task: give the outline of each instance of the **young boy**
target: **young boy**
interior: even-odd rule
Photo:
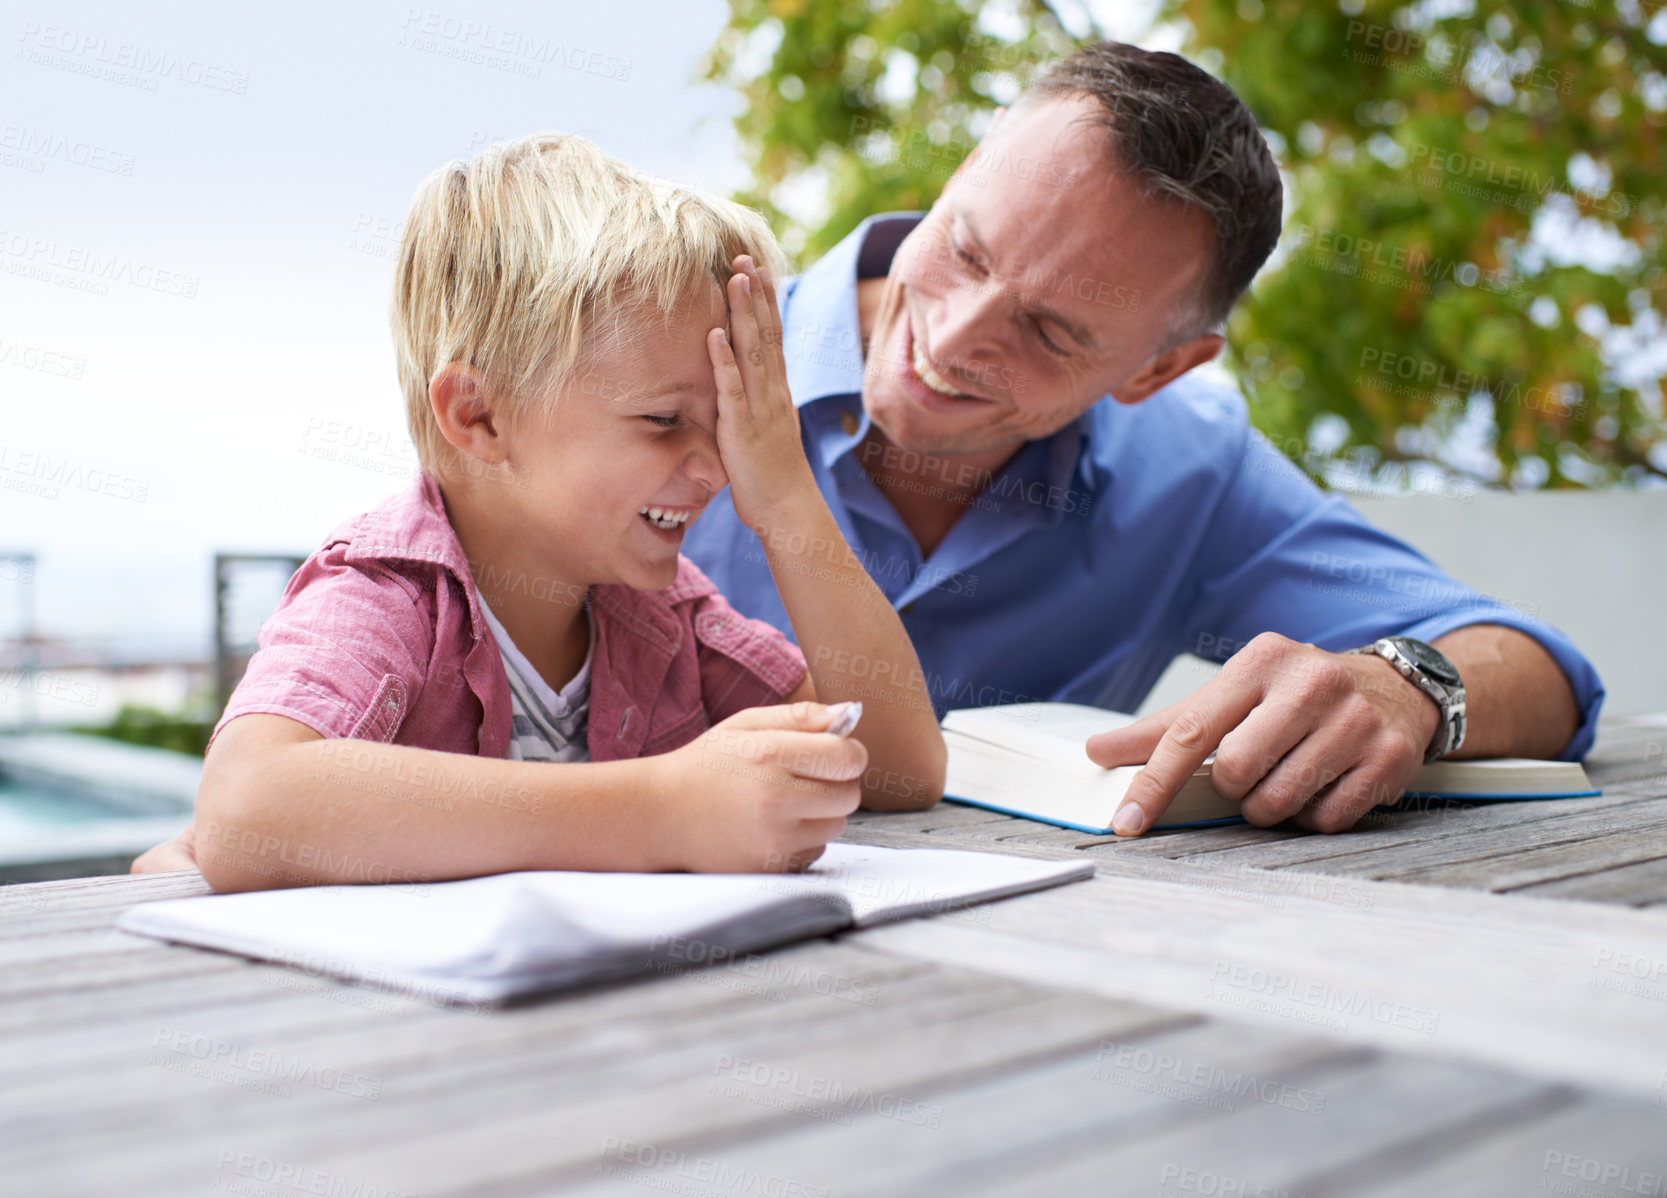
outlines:
[[[814,484],[787,386],[775,289],[781,255],[756,213],[634,172],[579,137],[542,133],[442,168],[422,184],[404,229],[391,315],[409,426],[424,470],[406,492],[340,527],[293,577],[209,745],[192,830],[135,861],[135,872],[196,866],[219,892],[316,883],[450,879],[524,869],[759,871],[803,868],[839,833],[852,809],[924,809],[941,795],[945,753],[914,652],[893,609],[851,553]],[[771,626],[739,616],[678,549],[685,528],[724,485],[763,545],[798,639],[818,666]],[[871,700],[853,738],[828,732],[850,699]]]

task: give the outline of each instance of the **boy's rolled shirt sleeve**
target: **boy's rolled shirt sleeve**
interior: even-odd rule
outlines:
[[[1403,635],[1428,642],[1462,627],[1488,623],[1513,628],[1533,638],[1553,657],[1569,682],[1581,715],[1580,725],[1557,759],[1580,760],[1592,747],[1605,690],[1594,667],[1566,635],[1521,607],[1460,583],[1406,543],[1374,527],[1342,497],[1323,492],[1256,432],[1251,433],[1240,469],[1223,496],[1199,558],[1201,574],[1182,649],[1221,661],[1261,631],[1274,631],[1333,652],[1368,644],[1382,636]]]
[[[699,598],[693,613],[703,704],[713,725],[746,708],[775,705],[794,692],[809,674],[802,650],[771,624],[741,615],[716,591]]]
[[[380,563],[353,564],[347,561],[347,542],[327,546],[306,560],[291,580],[276,611],[261,628],[257,649],[215,728],[214,737],[234,718],[249,714],[276,714],[295,720],[326,737],[391,741],[420,691],[433,653],[432,622],[421,618],[418,588]]]

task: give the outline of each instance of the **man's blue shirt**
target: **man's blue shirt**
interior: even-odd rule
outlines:
[[[1457,582],[1408,545],[1374,528],[1343,497],[1323,492],[1251,427],[1238,390],[1191,372],[1133,406],[1105,397],[1054,436],[1027,444],[994,478],[927,558],[853,452],[870,429],[861,401],[862,353],[856,302],[857,278],[885,275],[895,248],[919,216],[872,217],[783,291],[787,370],[808,457],[818,484],[851,548],[898,611],[917,651],[936,710],[1049,698],[1133,712],[1179,653],[1221,662],[1259,633],[1269,630],[1337,652],[1394,633],[1430,641],[1460,626],[1493,622],[1533,636],[1554,656],[1572,684],[1583,721],[1561,756],[1579,760],[1592,745],[1603,689],[1594,669],[1562,632]],[[726,489],[688,531],[683,548],[737,609],[793,634],[758,537],[738,519]],[[795,560],[814,570],[825,548],[794,544]],[[930,477],[952,482],[957,468],[945,462]]]

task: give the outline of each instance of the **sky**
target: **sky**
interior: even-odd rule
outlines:
[[[723,192],[744,181],[729,120],[738,102],[732,93],[691,81],[725,14],[717,0],[626,5],[295,5],[240,13],[234,7],[37,3],[0,16],[0,23],[0,420],[0,551],[35,551],[34,600],[43,633],[201,644],[209,626],[213,552],[309,552],[337,523],[398,488],[413,466],[387,328],[388,289],[400,222],[419,179],[446,160],[539,128],[583,132],[631,164]]]
[[[387,329],[388,290],[400,223],[419,179],[446,160],[542,128],[584,133],[627,163],[723,193],[745,182],[730,119],[741,101],[733,92],[696,81],[698,62],[725,22],[723,0],[656,0],[630,3],[300,4],[253,10],[197,2],[168,6],[26,0],[0,13],[0,492],[0,552],[34,552],[34,574],[0,560],[0,637],[16,634],[28,601],[43,635],[119,643],[130,652],[202,652],[211,633],[214,552],[310,553],[335,525],[398,489],[414,467]],[[1141,33],[1151,3],[1094,6],[1105,26],[1121,37]]]

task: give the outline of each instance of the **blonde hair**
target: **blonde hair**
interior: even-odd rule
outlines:
[[[632,169],[578,135],[539,133],[486,149],[471,160],[454,160],[427,176],[416,192],[400,243],[391,304],[393,340],[411,435],[424,468],[435,471],[448,447],[430,407],[428,384],[442,367],[458,361],[481,371],[502,419],[513,422],[537,395],[552,394],[572,378],[625,307],[648,302],[668,318],[693,284],[706,277],[724,285],[736,255],[749,254],[779,279],[784,271],[783,255],[762,216],[737,204]]]

